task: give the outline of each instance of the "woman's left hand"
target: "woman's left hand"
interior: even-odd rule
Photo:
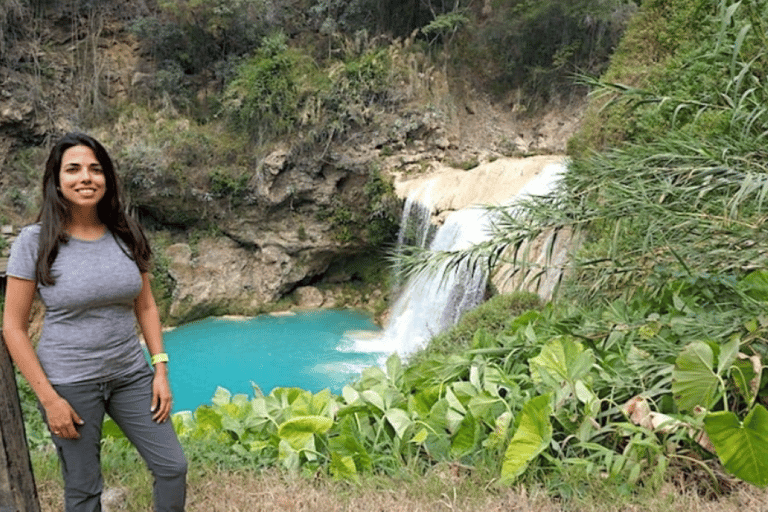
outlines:
[[[167,375],[167,368],[161,368],[165,363],[161,363],[156,366],[152,387],[152,400],[151,409],[153,421],[160,423],[165,422],[170,416],[172,405],[172,398],[169,381]]]

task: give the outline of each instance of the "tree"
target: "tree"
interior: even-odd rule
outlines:
[[[12,363],[4,341],[0,333],[0,512],[40,512],[40,507],[27,445],[18,392]]]

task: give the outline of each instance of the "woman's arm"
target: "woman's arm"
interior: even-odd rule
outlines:
[[[46,417],[53,433],[65,438],[80,438],[74,424],[84,423],[67,401],[58,394],[50,383],[35,353],[28,333],[30,312],[37,285],[32,281],[9,276],[7,281],[5,307],[3,317],[3,334],[9,353],[22,374],[31,385],[46,413]]]
[[[148,349],[150,354],[153,355],[164,352],[161,324],[159,314],[151,289],[148,273],[144,272],[142,276],[142,288],[134,303],[135,314]],[[152,404],[153,420],[157,422],[165,422],[170,415],[172,404],[172,399],[168,377],[167,363],[163,362],[155,364],[155,376],[153,382],[153,393]]]

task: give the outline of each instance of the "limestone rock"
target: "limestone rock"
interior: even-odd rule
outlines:
[[[305,286],[297,288],[293,293],[296,299],[297,307],[304,309],[317,309],[322,307],[325,301],[324,295],[318,288],[311,286]]]
[[[102,491],[101,502],[103,512],[113,512],[126,509],[127,493],[125,489],[119,488],[109,488]]]

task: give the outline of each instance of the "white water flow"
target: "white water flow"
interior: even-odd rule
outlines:
[[[430,339],[453,326],[466,311],[478,305],[483,299],[487,277],[482,269],[469,269],[466,264],[450,269],[444,264],[431,273],[421,273],[410,278],[404,285],[390,312],[389,319],[382,334],[377,336],[350,336],[353,346],[347,349],[362,352],[398,353],[402,358],[424,347]],[[490,211],[478,206],[452,212],[430,240],[430,232],[434,228],[429,221],[432,210],[432,182],[411,194],[405,202],[398,243],[409,243],[429,248],[430,251],[454,251],[466,249],[490,238],[493,219]],[[547,194],[553,190],[565,170],[562,164],[549,164],[530,181],[510,200],[511,206],[520,198]]]

